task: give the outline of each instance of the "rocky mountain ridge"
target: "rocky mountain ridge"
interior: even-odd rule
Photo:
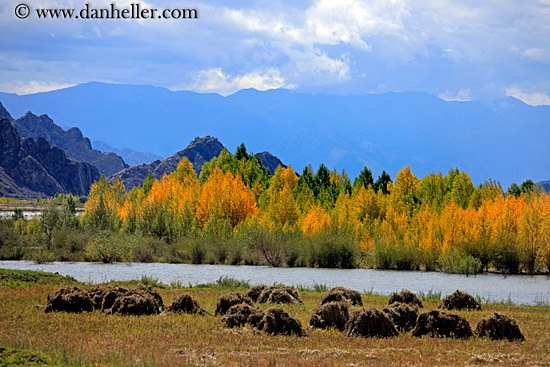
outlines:
[[[19,197],[53,196],[57,193],[69,193],[80,196],[84,196],[88,194],[91,184],[100,177],[98,169],[88,163],[78,162],[67,157],[63,149],[52,146],[43,138],[34,139],[30,138],[22,139],[17,130],[7,117],[0,117],[0,172],[0,196]]]
[[[89,163],[98,168],[99,172],[107,176],[111,175],[129,167],[122,158],[114,153],[104,153],[97,150],[93,149],[89,139],[83,135],[79,128],[75,127],[64,130],[59,126],[46,114],[38,116],[29,111],[23,116],[11,122],[17,129],[22,138],[44,138],[52,145],[62,148],[69,157],[75,160]]]
[[[185,155],[192,164],[198,176],[204,164],[213,158],[218,156],[224,147],[218,139],[210,136],[204,137],[197,137],[184,149],[162,160],[157,160],[149,163],[127,168],[109,177],[110,181],[120,178],[128,191],[135,186],[140,186],[150,172],[156,179],[160,179],[164,174],[168,174],[176,170],[178,164]]]

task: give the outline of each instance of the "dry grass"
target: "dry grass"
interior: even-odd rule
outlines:
[[[497,366],[550,365],[550,308],[520,307],[500,305],[485,305],[482,312],[457,312],[468,319],[473,328],[482,317],[497,311],[516,318],[527,342],[493,341],[475,338],[468,340],[414,338],[409,334],[387,339],[348,338],[338,331],[309,330],[306,338],[262,335],[245,328],[225,329],[219,317],[194,315],[169,315],[132,317],[112,316],[97,312],[86,314],[44,313],[43,308],[48,294],[53,294],[60,286],[41,286],[20,289],[0,288],[0,346],[37,351],[45,354],[59,365],[124,366],[232,366],[246,365],[261,366],[281,366],[424,365],[428,366],[487,365]],[[167,306],[183,291],[191,293],[201,306],[213,314],[219,297],[229,291],[221,289],[158,289]],[[322,293],[307,292],[302,294],[305,305],[283,306],[307,327],[310,316],[322,297]],[[389,297],[363,296],[364,307],[383,308]],[[426,300],[424,310],[435,308],[439,303]]]

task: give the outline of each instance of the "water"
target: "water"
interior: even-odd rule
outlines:
[[[35,217],[40,218],[42,214],[42,210],[23,210],[22,212],[24,219],[29,220],[35,218]],[[0,210],[0,219],[5,218],[12,218],[15,212],[14,210]],[[83,210],[79,210],[77,209],[75,216],[80,216],[83,214]]]
[[[469,276],[429,272],[386,271],[366,269],[323,269],[301,268],[275,268],[264,266],[196,265],[186,264],[145,263],[117,263],[113,264],[93,263],[75,263],[57,262],[40,265],[30,261],[0,261],[0,268],[47,271],[71,276],[80,281],[94,284],[116,280],[138,280],[144,275],[154,278],[165,284],[178,281],[185,285],[192,285],[214,282],[222,276],[249,281],[252,285],[281,283],[287,285],[311,287],[316,284],[323,284],[329,287],[342,286],[362,292],[372,292],[383,295],[388,295],[395,291],[406,289],[416,292],[441,292],[442,296],[448,295],[458,289],[482,297],[483,301],[500,302],[511,301],[515,304],[531,305],[543,302],[550,303],[550,276],[508,276],[489,274]]]
[[[40,217],[41,215],[41,211],[36,210],[23,210],[22,212],[24,219],[30,220],[31,219],[35,217]],[[15,212],[12,210],[4,210],[0,211],[0,218],[12,218]]]

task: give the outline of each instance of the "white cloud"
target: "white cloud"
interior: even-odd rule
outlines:
[[[31,94],[35,93],[44,92],[70,87],[76,84],[65,84],[52,82],[32,81],[28,82],[0,83],[0,91],[7,91],[21,95]]]
[[[204,70],[204,80],[217,80],[223,94],[241,84],[261,88],[293,85],[320,92],[359,93],[365,89],[380,92],[403,90],[421,90],[454,100],[466,100],[471,94],[455,90],[457,85],[470,89],[475,98],[495,98],[511,85],[520,85],[525,90],[544,90],[550,83],[547,71],[550,61],[550,0],[530,0],[523,2],[512,0],[482,0],[475,2],[459,0],[305,0],[296,2],[251,0],[246,2],[221,2],[213,0],[196,0],[191,6],[198,8],[200,16],[197,21],[153,20],[78,20],[40,21],[32,18],[17,20],[12,11],[20,0],[0,0],[0,12],[4,22],[0,22],[0,84],[6,87],[17,82],[50,81],[60,83],[76,83],[91,80],[109,80],[115,82],[169,86],[195,85],[198,79],[195,70]],[[31,0],[31,7],[82,7],[88,0]],[[143,7],[174,8],[183,6],[178,0],[147,0],[140,2]],[[98,0],[91,3],[94,7],[107,7],[111,0]],[[119,8],[138,0],[120,0],[115,3]],[[210,71],[219,69],[223,78]]]
[[[368,37],[378,35],[389,35],[403,38],[403,18],[409,16],[403,0],[376,1],[342,0],[337,2],[330,0],[318,0],[303,12],[297,13],[291,12],[274,14],[267,9],[226,10],[224,17],[235,27],[247,32],[247,43],[259,44],[288,58],[288,64],[280,66],[280,70],[294,80],[302,82],[306,80],[308,85],[324,85],[343,82],[351,79],[349,53],[331,54],[323,47],[330,46],[346,46],[361,52],[369,52],[373,47],[366,42]],[[251,42],[249,38],[257,38],[258,42]]]
[[[296,86],[287,83],[278,70],[270,69],[263,71],[257,71],[242,75],[233,75],[224,73],[221,68],[214,68],[205,70],[199,72],[196,81],[188,88],[200,92],[215,92],[224,95],[228,95],[242,89],[252,88],[263,91],[271,89],[284,88],[292,89]]]
[[[522,101],[527,104],[534,106],[543,105],[550,105],[550,96],[546,94],[538,92],[532,93],[528,93],[523,91],[519,88],[515,87],[511,87],[506,89],[506,95],[516,98]]]
[[[445,92],[438,95],[439,98],[448,101],[458,101],[463,102],[472,100],[471,99],[470,94],[471,90],[469,89],[460,89],[457,94],[452,94],[448,91]]]
[[[371,46],[363,39],[370,35],[383,34],[401,35],[399,31],[404,28],[403,17],[410,17],[403,0],[375,1],[341,0],[337,2],[330,0],[318,0],[301,15],[297,15],[290,17],[286,14],[274,14],[267,10],[231,10],[226,12],[227,18],[233,20],[235,25],[251,32],[261,33],[273,39],[283,40],[292,44],[297,44],[305,46],[346,44],[367,51],[371,50]]]
[[[547,53],[544,49],[538,48],[531,48],[524,51],[523,54],[525,57],[533,60],[540,61],[548,60]]]

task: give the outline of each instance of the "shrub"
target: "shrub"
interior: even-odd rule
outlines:
[[[86,249],[86,257],[88,260],[108,263],[124,261],[125,260],[125,256],[128,252],[127,246],[115,236],[103,233],[91,238]]]
[[[471,275],[480,273],[482,270],[482,264],[480,260],[472,256],[460,251],[456,249],[452,249],[447,252],[439,257],[438,262],[440,270],[447,273],[460,274]]]
[[[418,250],[414,247],[406,244],[400,241],[399,244],[393,251],[393,262],[398,270],[418,270],[420,266],[420,255]]]
[[[393,250],[389,245],[386,240],[376,238],[374,242],[374,247],[372,253],[372,257],[374,265],[377,269],[391,269],[393,261],[393,254],[392,256]]]
[[[66,227],[56,230],[52,234],[52,249],[62,250],[62,252],[72,253],[81,252],[85,249],[87,244],[90,239],[90,235],[86,233],[81,232],[75,229],[65,228]]]
[[[15,229],[13,220],[0,219],[0,248],[11,246],[15,246],[20,244],[20,236]]]
[[[521,253],[517,241],[517,236],[513,233],[507,233],[499,237],[494,247],[494,252],[493,261],[496,268],[506,273],[515,274],[519,273],[521,261]]]
[[[191,258],[191,262],[194,264],[201,264],[205,261],[206,257],[206,252],[202,241],[198,240],[192,242],[190,253]]]
[[[355,240],[349,235],[341,235],[329,233],[325,233],[315,236],[313,239],[315,249],[314,256],[314,260],[319,267],[326,268],[356,268],[359,255],[359,249]]]

